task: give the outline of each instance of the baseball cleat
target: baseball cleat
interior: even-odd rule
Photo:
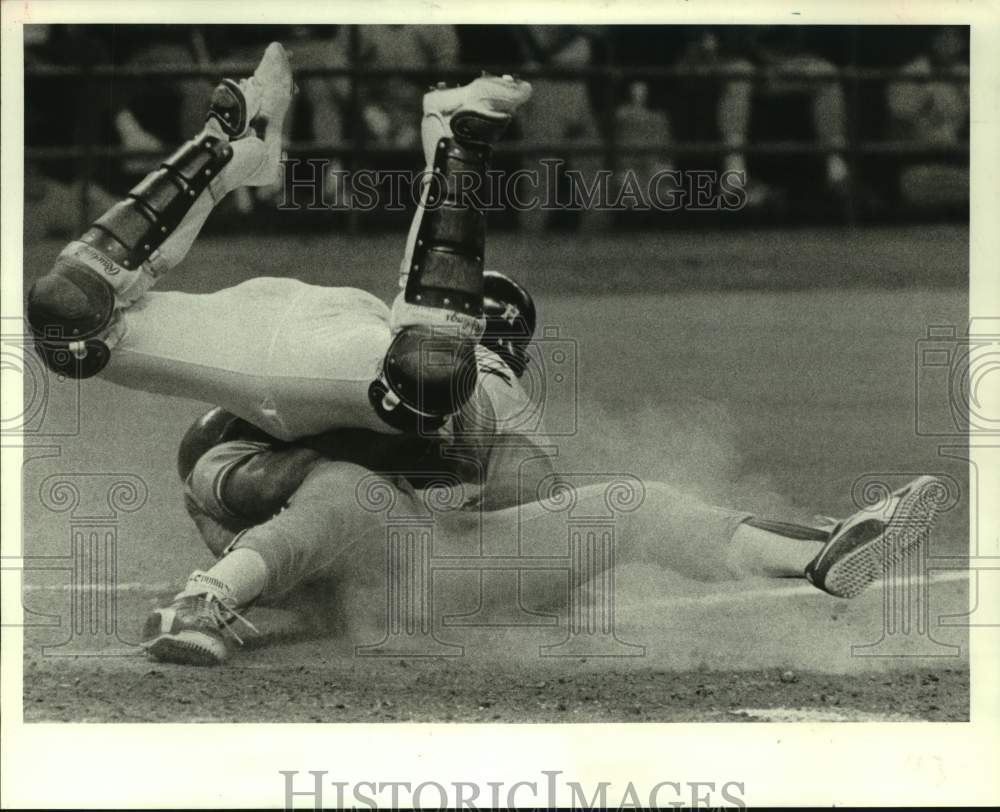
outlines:
[[[280,43],[274,41],[268,45],[260,62],[251,77],[244,82],[243,90],[247,100],[250,122],[277,123],[279,130],[290,104],[294,89],[294,85],[289,55]]]
[[[423,102],[424,117],[437,117],[450,127],[458,141],[476,144],[491,145],[497,141],[518,109],[531,97],[532,88],[528,82],[507,75],[501,76],[484,75],[463,86],[450,89],[441,85],[425,94]]]
[[[235,141],[253,135],[264,142],[266,156],[259,167],[243,185],[266,186],[278,181],[283,142],[283,125],[295,89],[289,55],[280,43],[272,42],[266,49],[260,62],[251,77],[237,81],[225,78],[216,88],[212,97],[208,117],[215,120],[230,139]]]
[[[280,43],[272,42],[267,48],[254,74],[247,80],[244,91],[248,98],[248,109],[255,112],[250,115],[250,127],[264,143],[267,156],[262,168],[245,184],[251,186],[266,186],[276,183],[280,178],[280,163],[282,156],[284,120],[289,108],[295,87],[288,53]]]
[[[242,640],[231,626],[238,620],[256,633],[257,629],[222,598],[197,579],[203,574],[197,572],[191,577],[185,590],[178,594],[169,606],[154,610],[147,619],[142,634],[141,645],[151,657],[159,661],[186,665],[205,666],[221,665],[229,657],[228,636],[241,645]]]
[[[858,511],[835,527],[829,540],[805,570],[805,577],[817,587],[836,597],[853,598],[874,581],[884,576],[889,568],[908,558],[925,544],[942,503],[941,495],[944,484],[934,476],[921,476],[874,505]]]

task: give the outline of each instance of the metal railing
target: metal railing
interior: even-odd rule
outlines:
[[[290,157],[343,158],[348,170],[360,168],[365,159],[401,154],[399,148],[369,143],[360,119],[365,84],[394,77],[430,84],[435,81],[463,82],[483,71],[499,74],[510,73],[526,78],[597,83],[606,91],[606,100],[594,117],[601,122],[601,138],[548,143],[527,141],[501,143],[498,153],[525,158],[601,156],[609,168],[619,167],[622,156],[712,157],[738,152],[745,155],[797,156],[839,153],[846,158],[850,170],[843,198],[847,222],[855,223],[857,159],[868,155],[934,159],[968,156],[968,144],[940,145],[894,140],[860,140],[853,121],[846,122],[846,142],[841,146],[795,141],[746,143],[738,148],[718,142],[621,143],[615,113],[618,89],[629,80],[653,81],[667,79],[733,79],[760,84],[772,76],[817,84],[836,82],[845,84],[845,96],[855,98],[862,83],[946,83],[967,85],[969,78],[939,71],[917,76],[902,70],[844,67],[822,75],[792,71],[740,70],[618,66],[612,65],[568,68],[509,65],[478,65],[433,70],[362,67],[356,35],[351,37],[351,65],[340,67],[306,67],[295,70],[298,78],[324,77],[349,79],[347,109],[353,138],[337,141],[293,142],[287,150]],[[224,76],[248,76],[257,65],[246,62],[218,62],[204,65],[164,65],[153,67],[105,65],[72,67],[58,66],[33,66],[26,68],[26,78],[75,80],[84,99],[91,97],[105,82],[127,83],[161,79],[203,79],[215,81]],[[93,183],[96,159],[154,159],[169,153],[94,144],[95,121],[83,127],[82,143],[64,146],[25,146],[27,160],[74,162],[81,185],[81,223],[85,226],[89,187]],[[351,230],[357,229],[357,217],[350,218]]]

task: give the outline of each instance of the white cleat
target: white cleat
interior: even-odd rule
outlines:
[[[440,119],[446,132],[449,127],[458,139],[479,143],[492,144],[498,138],[519,108],[530,99],[532,89],[529,83],[508,75],[500,76],[484,75],[461,87],[448,88],[441,85],[425,94],[423,101],[423,116]]]
[[[196,571],[189,579],[185,588],[169,605],[155,610],[149,615],[144,626],[140,644],[151,658],[163,662],[200,666],[214,666],[223,664],[229,657],[229,638],[242,646],[243,641],[232,626],[238,621],[257,634],[257,629],[227,600],[223,598],[204,573]]]
[[[839,524],[815,559],[806,566],[805,577],[817,587],[836,597],[851,598],[863,591],[868,585],[884,576],[887,570],[914,555],[927,543],[934,522],[947,494],[943,483],[933,476],[921,476],[883,499],[875,505],[860,510]]]
[[[272,42],[267,47],[253,75],[239,83],[246,98],[248,117],[251,124],[262,122],[269,130],[272,123],[276,123],[279,131],[290,104],[294,89],[292,70],[288,53],[280,43]]]
[[[267,47],[255,73],[241,84],[247,99],[250,131],[256,134],[264,143],[266,154],[262,167],[244,184],[248,186],[271,186],[281,181],[280,162],[282,158],[284,121],[295,90],[290,60],[287,52],[280,43],[273,42]]]
[[[215,88],[209,108],[208,117],[210,124],[217,126],[230,141],[242,141],[246,146],[240,150],[240,163],[230,168],[230,173],[244,175],[237,186],[271,186],[280,182],[284,122],[295,88],[288,54],[281,44],[274,42],[269,45],[252,76],[238,82],[231,79],[225,79]]]

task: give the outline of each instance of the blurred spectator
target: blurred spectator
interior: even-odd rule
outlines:
[[[589,141],[596,143],[598,132],[586,84],[582,80],[532,78],[533,95],[519,115],[527,141],[546,144]],[[556,67],[589,67],[592,63],[593,50],[591,38],[598,32],[578,26],[555,26],[536,25],[519,27],[516,32],[520,40],[523,59],[527,67],[551,66]],[[532,160],[530,168],[539,172],[538,201],[543,206],[556,207],[558,188],[564,176],[547,171],[537,160]],[[598,157],[578,157],[565,162],[565,167],[580,170],[587,183],[592,183],[595,171],[602,165]],[[550,223],[550,212],[537,208],[523,213],[519,221],[529,228],[539,230]],[[551,158],[566,159],[565,155],[544,156],[540,159]]]
[[[49,237],[67,238],[78,232],[81,226],[81,206],[85,207],[84,220],[89,221],[95,219],[118,201],[119,197],[105,190],[98,181],[93,180],[87,185],[85,194],[81,178],[66,183],[41,173],[37,164],[27,163],[25,168],[24,185],[25,194],[24,229],[23,233],[26,240],[34,240]]]
[[[641,189],[649,191],[652,178],[656,173],[672,169],[673,165],[665,151],[661,153],[629,153],[629,147],[646,147],[659,143],[667,144],[671,136],[668,117],[664,112],[650,107],[648,83],[634,80],[629,86],[628,100],[615,111],[616,132],[624,155],[623,165],[618,168],[615,191],[621,189],[624,182],[624,172],[632,172]]]
[[[650,105],[648,84],[644,81],[636,81],[630,82],[627,100],[617,108],[615,115],[619,143],[626,148],[670,142],[671,137],[670,123],[666,114],[660,110],[653,109]],[[651,173],[663,168],[669,168],[671,163],[666,156],[651,155],[643,159],[650,162],[649,168]]]
[[[199,131],[204,122],[206,106],[214,84],[209,78],[167,77],[142,81],[130,94],[128,107],[149,135],[159,139],[166,150]],[[177,25],[140,25],[134,26],[116,26],[116,44],[123,43],[129,56],[125,66],[139,68],[186,68],[210,65],[212,61],[201,26]]]
[[[589,184],[603,167],[633,173],[640,185],[665,168],[748,170],[750,203],[796,195],[809,205],[774,209],[776,214],[813,210],[818,190],[844,191],[848,179],[845,95],[836,65],[847,62],[868,67],[903,66],[904,78],[888,83],[863,81],[852,87],[853,137],[860,141],[890,138],[932,148],[964,147],[969,140],[968,28],[956,27],[674,26],[557,26],[323,25],[255,26],[149,25],[33,25],[25,27],[25,136],[28,147],[64,147],[90,144],[164,153],[200,128],[211,89],[224,63],[254,64],[268,40],[285,41],[299,71],[348,66],[354,52],[363,71],[357,96],[349,76],[302,75],[286,139],[335,145],[355,142],[400,153],[379,155],[378,164],[388,169],[416,167],[422,93],[440,78],[453,85],[472,77],[482,64],[575,69],[610,64],[640,71],[618,82],[601,74],[577,79],[533,79],[536,94],[506,137],[554,146],[546,154],[581,172]],[[77,228],[84,172],[94,181],[87,201],[97,208],[129,187],[157,159],[88,156],[70,159],[35,158],[25,169],[32,184],[25,197],[40,212],[30,223],[48,231]],[[920,206],[968,201],[968,157],[854,158],[853,200],[876,207],[893,202],[883,191],[898,188],[901,199]],[[89,65],[206,67],[212,77],[128,79],[123,72],[101,79],[84,94],[79,77],[32,75],[32,66],[79,67]],[[530,228],[581,224],[578,213],[564,210],[570,199],[566,174],[531,159],[529,168],[539,170],[538,203],[551,209],[524,213],[519,219]],[[828,151],[817,155],[755,154],[751,145],[773,141],[817,144]],[[236,191],[232,201],[245,213],[261,200],[282,197],[279,189]],[[700,154],[670,153],[670,142],[723,146]],[[519,156],[499,152],[496,167],[510,171],[522,165]],[[440,75],[460,63],[470,68],[462,78]],[[661,67],[683,68],[683,77],[656,75]],[[653,143],[664,144],[662,152],[628,152]],[[415,71],[413,76],[372,75],[396,69]],[[591,156],[572,155],[574,146],[594,148]],[[619,152],[609,154],[601,137],[613,139]]]
[[[94,35],[93,26],[26,25],[24,29],[25,93],[25,144],[29,147],[64,147],[87,142],[98,143],[116,142],[113,123],[120,103],[111,93],[97,93],[88,98],[78,92],[78,80],[74,77],[40,77],[31,73],[32,68],[84,65],[109,61],[102,40]],[[36,160],[25,163],[24,192],[25,196],[24,231],[27,239],[49,236],[67,236],[80,226],[81,214],[84,219],[95,217],[116,199],[103,186],[117,184],[117,161],[91,161],[91,168],[94,176],[84,192],[80,161]]]
[[[297,110],[305,107],[305,114],[294,114],[289,119],[303,125],[306,132],[296,135],[297,139],[337,144],[346,139],[345,117],[350,98],[350,78],[346,76],[333,76],[299,75],[296,79],[298,93],[294,102]],[[339,28],[324,26],[292,26],[285,43],[297,71],[327,68],[344,68],[348,66],[347,37],[339,35]]]
[[[341,35],[341,26],[298,25],[291,27],[285,35],[284,43],[289,52],[296,72],[297,93],[293,99],[291,113],[286,119],[286,140],[291,141],[308,141],[337,146],[345,145],[348,135],[347,126],[350,97],[351,79],[347,76],[309,75],[303,72],[311,69],[344,68],[349,65],[347,37]],[[346,190],[341,172],[346,167],[342,156],[331,157],[324,186],[329,192],[329,200],[339,204],[346,200]],[[278,203],[285,195],[280,183],[269,192],[273,202]]]
[[[969,121],[969,76],[967,28],[942,27],[933,34],[926,51],[904,66],[901,71],[915,77],[923,77],[925,81],[896,81],[887,87],[887,96],[891,122],[890,129],[892,137],[932,147],[967,144]],[[969,173],[967,156],[961,155],[952,160],[923,161],[903,167],[900,179],[900,191],[904,202],[921,207],[967,203],[969,194]],[[940,80],[926,81],[933,73],[944,74]]]
[[[749,167],[739,147],[751,140],[811,140],[828,150],[822,161],[822,182],[835,191],[843,190],[850,172],[841,153],[846,146],[847,117],[844,93],[835,64],[809,49],[803,27],[774,26],[742,30],[749,39],[748,50],[756,67],[756,84],[733,83],[734,98],[729,101],[724,127],[727,145],[735,148],[727,160],[727,168],[746,171]],[[780,183],[813,185],[816,180],[816,160],[807,160],[804,165],[786,155],[754,162],[762,167],[770,167]],[[753,190],[757,180],[747,177],[752,201],[762,197],[760,188]]]
[[[683,142],[720,143],[734,150],[720,162],[699,156],[680,160],[683,168],[712,169],[747,171],[742,149],[747,141],[753,86],[754,65],[747,59],[728,52],[717,32],[709,28],[693,28],[691,38],[683,45],[674,67],[692,72],[673,83],[668,105],[676,139]],[[753,186],[749,191],[753,202]],[[720,78],[720,72],[728,75]]]
[[[427,72],[423,78],[389,77],[367,80],[363,87],[361,116],[368,138],[377,145],[411,149],[419,148],[422,98],[427,89],[440,78],[436,73],[440,68],[453,68],[458,62],[458,39],[453,27],[445,25],[363,25],[358,27],[360,58],[362,67],[421,70]],[[349,36],[346,27],[342,36]]]

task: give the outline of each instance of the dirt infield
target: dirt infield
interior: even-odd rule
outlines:
[[[64,629],[30,630],[25,662],[24,712],[26,721],[219,721],[360,722],[383,721],[481,722],[704,721],[960,721],[969,719],[967,641],[963,629],[941,625],[941,617],[960,613],[969,601],[964,579],[929,582],[930,634],[892,634],[879,610],[889,593],[877,586],[850,603],[790,584],[775,588],[764,580],[745,582],[725,591],[675,580],[656,601],[638,598],[625,572],[624,596],[634,600],[620,607],[617,636],[624,644],[644,646],[640,657],[562,656],[545,647],[565,641],[565,618],[557,628],[513,631],[435,628],[435,638],[455,647],[448,657],[361,655],[357,647],[378,641],[319,633],[318,608],[302,607],[296,611],[258,610],[253,615],[262,635],[249,638],[224,667],[201,669],[150,663],[136,646],[142,617],[160,598],[128,591],[117,596],[118,634],[80,639]],[[48,592],[45,601],[52,609],[68,595]],[[88,657],[71,655],[89,643]]]
[[[47,406],[42,429],[26,437],[24,484],[25,719],[32,721],[700,721],[917,719],[959,720],[968,718],[968,646],[960,620],[969,598],[964,580],[937,581],[903,630],[888,622],[889,593],[876,589],[853,602],[836,601],[799,583],[751,582],[732,588],[685,583],[665,572],[623,572],[619,581],[621,638],[645,646],[645,656],[629,658],[547,658],[538,652],[567,632],[565,615],[550,629],[491,639],[489,631],[471,629],[461,658],[355,657],[355,641],[315,634],[323,615],[253,612],[266,634],[221,669],[197,671],[148,663],[133,649],[142,620],[162,593],[211,560],[182,508],[173,462],[179,437],[205,405],[124,390],[97,379],[79,383],[37,379]],[[559,446],[564,464],[588,473],[617,472],[679,484],[705,500],[792,521],[853,511],[867,483],[899,483],[919,473],[936,473],[950,482],[954,497],[930,543],[929,563],[955,570],[969,546],[967,464],[949,427],[949,395],[924,375],[918,350],[931,325],[965,327],[968,233],[960,228],[863,231],[848,255],[836,231],[666,235],[527,241],[504,235],[490,244],[489,264],[519,276],[537,292],[542,331],[567,344],[577,358],[576,431]],[[314,283],[363,285],[390,296],[401,239],[282,239],[270,236],[260,240],[209,239],[196,246],[188,265],[165,286],[194,291],[214,290],[258,274],[293,274]],[[115,537],[113,607],[97,616],[82,597],[91,574],[74,570],[74,544],[97,528]],[[34,244],[26,248],[26,281],[43,272],[59,245]],[[861,656],[855,647],[873,646],[887,630],[907,638],[893,656]],[[55,484],[68,478],[81,498],[69,502]],[[68,638],[94,656],[66,656]],[[921,420],[943,428],[944,434],[920,433]]]
[[[138,662],[127,668],[79,660],[70,667],[36,659],[25,662],[25,721],[164,722],[609,722],[898,721],[967,721],[969,681],[965,668],[921,669],[857,676],[771,670],[747,672],[624,670],[613,669],[575,674],[531,667],[497,673],[496,668],[438,660],[316,660],[314,651],[291,648],[283,652],[295,665],[254,665],[249,660],[209,672],[175,666]]]

